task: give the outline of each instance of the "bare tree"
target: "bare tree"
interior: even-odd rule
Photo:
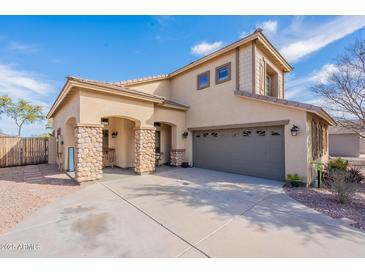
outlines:
[[[365,127],[365,40],[361,39],[357,39],[354,44],[347,48],[345,54],[338,57],[335,61],[336,69],[330,73],[326,82],[314,86],[312,89],[315,94],[324,98],[326,103],[324,107],[332,114],[340,125],[350,130],[358,133],[364,137]]]

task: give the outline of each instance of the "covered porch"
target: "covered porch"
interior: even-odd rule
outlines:
[[[53,119],[57,146],[57,162],[60,169],[74,173],[74,178],[79,182],[101,179],[104,167],[112,167],[129,168],[139,175],[153,173],[156,167],[167,163],[178,166],[185,160],[186,137],[183,132],[187,132],[185,121],[185,114],[188,107],[171,101],[163,97],[129,89],[118,86],[74,78],[69,78],[59,98],[55,103],[48,116]]]

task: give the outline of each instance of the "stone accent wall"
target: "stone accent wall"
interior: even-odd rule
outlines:
[[[102,126],[96,125],[86,125],[78,124],[75,128],[75,179],[79,182],[90,181],[102,178]]]
[[[148,128],[146,129],[135,129],[135,172],[138,174],[146,174],[153,173],[155,170],[156,159],[155,156],[155,128]]]
[[[170,164],[173,166],[181,166],[185,159],[185,149],[172,149],[170,153]]]

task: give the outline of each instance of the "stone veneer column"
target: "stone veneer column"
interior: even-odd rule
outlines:
[[[134,169],[137,174],[146,174],[153,173],[155,170],[156,161],[155,150],[155,128],[135,128],[135,165]]]
[[[170,164],[173,166],[181,166],[185,159],[185,149],[171,149],[170,154]]]
[[[102,159],[103,155],[102,148],[102,125],[92,124],[77,124],[75,128],[75,179],[79,182],[90,181],[102,178]]]

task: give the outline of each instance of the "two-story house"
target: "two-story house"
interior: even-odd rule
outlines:
[[[110,161],[115,165],[124,168],[133,167],[136,173],[141,174],[153,172],[157,165],[168,163],[177,167],[187,161],[191,166],[279,180],[284,180],[288,173],[298,173],[307,184],[313,179],[314,173],[313,160],[328,161],[328,125],[335,125],[335,121],[320,107],[292,101],[285,100],[284,75],[293,69],[261,32],[258,30],[244,38],[197,60],[168,74],[113,83],[101,82],[69,77],[63,88],[48,114],[48,118],[52,119],[57,143],[56,148],[56,161],[63,170],[72,169],[75,161],[75,176],[78,181],[93,180],[101,177],[103,165]]]

